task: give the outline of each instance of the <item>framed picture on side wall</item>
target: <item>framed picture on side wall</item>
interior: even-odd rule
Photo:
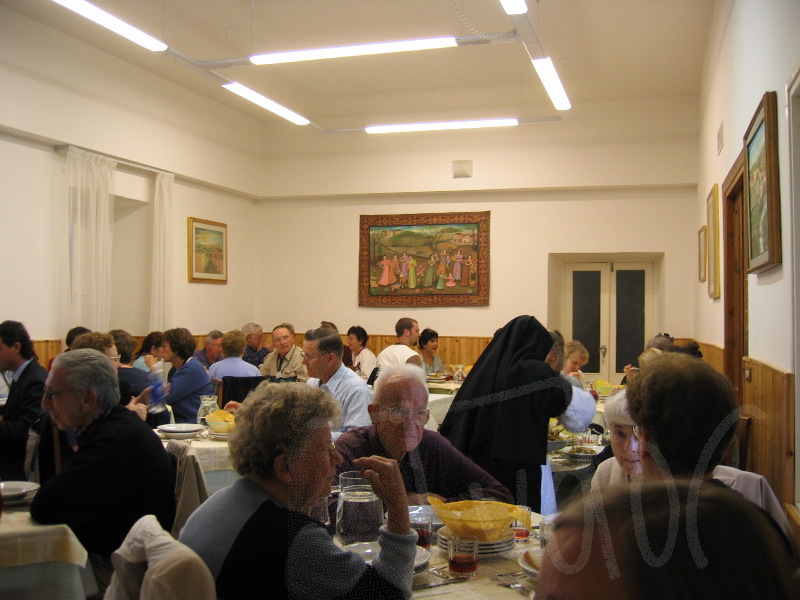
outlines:
[[[777,129],[777,95],[775,91],[765,93],[748,127],[744,140],[746,164],[745,173],[745,195],[748,253],[748,273],[758,273],[782,263],[780,196]]]
[[[707,278],[707,226],[703,225],[698,232],[698,282],[704,282]]]
[[[361,215],[360,223],[358,300],[360,306],[388,307],[449,306],[485,306],[489,304],[489,233],[490,212],[440,213],[393,215]]]
[[[187,246],[188,262],[188,281],[222,284],[226,284],[228,279],[227,266],[227,228],[226,224],[189,217],[188,222]]]
[[[720,297],[719,247],[719,188],[717,184],[714,184],[707,198],[706,204],[707,212],[707,233],[706,237],[707,243],[707,270],[708,294],[710,298],[715,299]]]

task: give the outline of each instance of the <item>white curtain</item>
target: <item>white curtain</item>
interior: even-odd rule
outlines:
[[[71,147],[67,153],[68,225],[67,253],[69,261],[69,283],[70,327],[81,325],[93,330],[106,331],[110,328],[111,288],[111,270],[114,210],[114,173],[117,163],[112,159]]]
[[[172,315],[172,286],[171,237],[172,193],[174,178],[174,174],[161,172],[157,174],[153,204],[153,236],[151,272],[152,276],[150,304],[149,331],[158,330],[162,331],[171,327]]]

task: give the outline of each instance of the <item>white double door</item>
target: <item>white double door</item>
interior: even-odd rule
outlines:
[[[574,339],[584,344],[590,355],[589,362],[582,370],[589,380],[603,379],[615,384],[622,378],[626,364],[636,364],[636,359],[643,350],[646,339],[652,335],[654,317],[653,264],[640,262],[566,263],[564,277],[563,334],[566,341]]]

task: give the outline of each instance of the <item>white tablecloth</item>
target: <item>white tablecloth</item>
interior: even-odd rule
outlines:
[[[27,509],[4,513],[0,519],[0,598],[10,598],[16,600],[77,600],[85,598],[87,594],[96,592],[96,585],[90,569],[84,570],[89,555],[67,525],[40,525],[32,521]]]
[[[215,439],[209,439],[198,436],[190,440],[192,447],[196,450],[199,462],[205,476],[209,493],[211,494],[234,483],[240,476],[235,471],[230,460],[230,450],[227,441],[219,441]],[[164,439],[165,448],[168,440]]]

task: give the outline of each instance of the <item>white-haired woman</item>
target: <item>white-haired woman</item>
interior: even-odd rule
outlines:
[[[609,426],[611,445],[615,460],[608,459],[601,463],[597,468],[592,480],[591,486],[593,490],[609,485],[630,482],[632,477],[640,476],[642,472],[639,451],[639,441],[634,434],[633,428],[634,423],[630,416],[628,410],[626,392],[623,388],[605,402],[605,418]]]

